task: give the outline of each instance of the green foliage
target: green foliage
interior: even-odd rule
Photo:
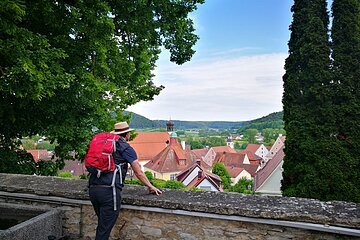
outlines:
[[[314,188],[306,187],[314,184],[320,186],[317,182],[315,164],[322,159],[317,153],[319,153],[319,144],[324,138],[324,133],[326,132],[328,108],[326,106],[329,96],[324,95],[328,92],[325,88],[329,79],[329,59],[330,51],[328,41],[327,29],[329,21],[326,8],[326,0],[310,2],[296,0],[292,8],[293,14],[293,21],[290,28],[291,32],[291,37],[289,43],[289,56],[286,60],[285,67],[286,72],[283,77],[284,85],[283,106],[284,104],[284,118],[286,134],[286,140],[282,189],[284,195],[286,196],[290,193],[294,196],[311,197],[315,197],[316,192],[307,191]]]
[[[152,181],[154,178],[152,173],[148,171],[145,171],[145,174],[149,181]]]
[[[244,136],[248,141],[250,143],[256,143],[257,141],[256,142],[256,137],[258,133],[258,130],[256,129],[250,128],[246,130],[244,134]]]
[[[16,149],[16,147],[15,146],[13,151],[13,149],[3,148],[5,147],[0,146],[0,159],[7,159],[7,161],[0,160],[0,172],[5,173],[9,173],[30,174],[34,174],[36,171],[36,164],[33,159],[32,155],[23,150]]]
[[[137,179],[130,179],[126,178],[125,180],[125,184],[129,184],[140,185],[144,185]]]
[[[165,188],[166,184],[166,181],[161,179],[158,179],[154,178],[154,180],[153,178],[151,182],[155,187],[160,188]]]
[[[242,178],[234,185],[232,191],[240,193],[252,193],[251,188],[252,190],[253,185],[253,181],[245,178]]]
[[[212,147],[217,146],[226,146],[226,142],[224,137],[219,137],[211,136],[207,138],[203,138],[201,142],[201,145],[204,146]]]
[[[153,128],[151,129],[163,127],[166,125],[159,125],[158,123],[147,118],[138,114],[134,113],[124,112],[127,114],[131,114],[130,127],[137,128],[135,129]]]
[[[41,142],[36,145],[36,149],[41,149],[50,151],[54,151],[56,146],[56,144],[51,144],[50,141],[43,141]]]
[[[35,141],[32,139],[26,138],[28,139],[23,139],[21,140],[21,144],[25,150],[32,150],[36,149]]]
[[[286,60],[285,66],[283,103],[284,107],[284,118],[286,134],[284,167],[282,186],[283,195],[314,198],[326,201],[331,200],[339,200],[360,202],[360,181],[358,157],[360,153],[358,149],[360,126],[358,122],[360,99],[358,88],[360,73],[360,64],[358,60],[360,55],[360,2],[350,0],[334,0],[333,5],[332,43],[330,46],[328,32],[329,18],[325,0],[311,1],[295,0],[292,8],[293,14],[293,21],[291,27],[291,37],[289,43],[289,56]]]
[[[59,169],[63,167],[63,163],[58,161],[52,161],[48,160],[50,161],[39,161],[36,165],[36,170],[34,173],[34,174],[44,176],[56,176]]]
[[[82,159],[86,152],[88,143],[94,133],[94,128],[98,131],[112,130],[114,122],[122,120],[129,120],[130,116],[121,114],[124,109],[142,100],[147,101],[159,94],[163,86],[155,86],[152,80],[154,68],[162,47],[170,51],[170,60],[178,64],[189,61],[194,52],[192,48],[198,39],[194,33],[193,20],[187,16],[205,0],[156,1],[150,2],[145,1],[129,2],[125,1],[95,0],[90,3],[79,1],[37,1],[30,4],[24,1],[2,0],[0,4],[0,95],[0,146],[8,147],[19,144],[14,140],[38,134],[47,136],[49,141],[57,140],[58,144],[55,148],[56,155],[63,159],[71,159],[70,152],[76,152],[76,159]],[[0,160],[8,162],[10,158]]]
[[[285,133],[286,132],[282,129],[265,128],[262,132],[262,135],[264,138],[263,142],[265,146],[266,145],[271,146],[276,140],[279,135],[280,134],[284,135]]]
[[[223,163],[215,163],[213,167],[212,172],[213,173],[219,176],[222,180],[222,184],[224,189],[229,189],[231,185],[230,186],[231,181],[230,179],[231,177]]]
[[[242,150],[242,146],[239,141],[235,141],[237,142],[234,142],[234,149],[237,150]]]
[[[164,187],[166,188],[173,189],[185,189],[185,188],[184,184],[178,181],[174,180],[169,180],[167,181],[166,182],[166,183]]]
[[[191,147],[191,149],[201,149],[205,147],[200,141],[192,140],[194,141],[190,141],[190,143],[189,143]]]
[[[66,171],[58,173],[58,177],[67,178],[73,178],[74,176],[69,172]]]
[[[337,164],[338,159],[342,159],[341,162],[343,166],[352,166],[345,169],[341,167],[342,186],[335,199],[360,202],[360,164],[359,157],[360,151],[357,146],[360,146],[360,127],[359,123],[360,107],[360,95],[359,90],[360,68],[360,2],[352,0],[333,0],[332,11],[333,18],[331,36],[332,42],[333,74],[332,99],[333,103],[332,110],[332,133],[335,137],[331,139],[340,149],[338,157],[331,160]],[[343,193],[343,197],[339,196]]]
[[[244,133],[247,129],[256,129],[260,132],[262,132],[264,128],[283,129],[284,127],[283,116],[283,112],[275,112],[261,118],[257,119],[244,123],[244,125],[238,129],[239,134],[240,133]]]
[[[88,179],[88,175],[84,174],[83,174],[78,177],[81,179],[87,180]]]

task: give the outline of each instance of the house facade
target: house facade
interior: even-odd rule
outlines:
[[[211,147],[204,157],[203,158],[204,162],[210,166],[213,166],[213,163],[216,157],[216,154],[219,153],[227,152],[230,153],[236,153],[236,151],[230,147],[228,146],[217,146],[215,147]]]
[[[285,146],[283,146],[276,153],[273,158],[269,159],[267,163],[256,173],[254,180],[254,192],[259,193],[266,195],[276,195],[281,196],[281,184],[282,176],[283,168],[282,170],[283,160],[285,155],[283,150]]]
[[[277,138],[276,140],[270,149],[266,157],[266,162],[270,159],[272,159],[279,150],[284,146],[286,137],[280,134]]]
[[[177,174],[185,169],[196,160],[196,156],[187,148],[183,149],[181,145],[177,140],[177,136],[174,131],[170,136],[170,140],[168,146],[165,148],[148,162],[144,166],[144,171],[148,171],[152,173],[154,177],[159,179],[166,180],[175,180],[176,174]]]
[[[152,159],[169,145],[170,140],[170,136],[169,133],[165,132],[138,132],[136,138],[131,141],[127,142],[129,143],[131,147],[133,147],[137,154],[138,160],[140,164],[143,167],[148,162]]]
[[[229,173],[231,177],[231,185],[233,185],[237,183],[241,178],[253,179],[253,176],[254,178],[256,172],[259,168],[257,165],[251,164],[247,154],[241,153],[233,153],[223,152],[217,154],[214,163],[223,163]]]
[[[218,176],[208,171],[202,166],[201,161],[202,160],[198,160],[195,162],[186,169],[185,169],[176,176],[176,180],[182,182],[186,187],[188,189],[195,187],[204,190],[211,191],[215,191],[222,192],[223,190],[221,187],[221,178]]]

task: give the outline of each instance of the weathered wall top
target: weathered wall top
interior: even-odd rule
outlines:
[[[306,222],[360,228],[360,204],[336,201],[328,202],[323,202],[312,199],[280,197],[275,197],[255,195],[248,195],[233,193],[223,193],[199,191],[188,191],[163,189],[163,195],[157,196],[148,193],[145,187],[132,185],[128,185],[123,189],[122,203],[132,205],[153,207],[220,214],[269,219]],[[76,179],[69,179],[54,177],[32,176],[27,175],[7,174],[0,173],[0,191],[23,193],[27,193],[39,195],[63,197],[67,198],[88,200],[87,185],[87,181]]]

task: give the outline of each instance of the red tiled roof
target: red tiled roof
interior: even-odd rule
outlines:
[[[203,161],[198,159],[198,160],[195,161],[186,168],[176,175],[177,180],[181,182],[197,167],[198,167],[204,172],[213,178],[221,182],[221,178],[217,175],[210,172],[211,171],[211,167],[210,167]]]
[[[195,161],[196,156],[189,151],[187,152],[183,150],[180,144],[176,141],[172,141],[172,138],[169,145],[158,154],[154,157],[148,163],[143,166],[145,167],[154,170],[154,171],[163,173],[166,172],[178,172],[188,167],[191,163]],[[181,165],[179,160],[184,160],[185,164]]]
[[[148,161],[155,157],[158,154],[164,149],[165,149],[170,140],[169,134],[166,132],[138,132],[136,138],[133,140],[128,142],[134,149],[136,151],[138,158],[139,161]]]
[[[227,152],[232,153],[236,153],[236,150],[235,150],[228,146],[215,146],[217,147],[212,147],[213,150],[217,153]]]
[[[258,168],[258,165],[250,164],[245,164],[243,163],[245,155],[242,153],[235,153],[237,154],[231,153],[217,153],[214,163],[219,162],[223,163],[225,166],[226,167],[242,168],[244,169],[252,175],[250,176],[254,176]]]
[[[201,149],[196,149],[190,150],[199,158],[204,157],[207,153],[209,150],[208,148],[205,148]]]
[[[255,176],[255,187],[254,185],[255,190],[259,188],[268,178],[283,160],[285,155],[283,150],[284,148],[284,146],[279,149],[279,150],[272,159],[269,160],[264,167],[257,172]]]
[[[236,178],[244,169],[244,168],[229,166],[226,167],[226,168],[228,172],[232,178]]]
[[[257,144],[248,144],[246,148],[245,147],[244,151],[249,152],[253,154],[255,154],[255,152],[259,149],[261,145]]]
[[[256,173],[258,169],[258,165],[247,164],[243,164],[242,167],[248,172],[249,172],[252,177],[255,177]]]
[[[224,164],[226,166],[238,166],[241,164],[243,164],[246,154],[241,153],[237,153],[219,152],[221,153],[217,153],[215,158],[214,160],[214,164],[218,162],[220,162]]]
[[[53,154],[49,153],[47,150],[25,150],[33,156],[35,162],[37,162],[43,160],[50,160]]]
[[[220,183],[218,184],[208,175],[207,174],[209,173],[204,173],[202,177],[201,178],[195,177],[187,186],[187,188],[190,188],[199,186],[205,179],[209,181],[218,191],[223,192],[223,190],[220,185]]]
[[[251,161],[255,162],[259,162],[263,159],[262,158],[256,155],[255,156],[255,152],[251,152],[251,151],[244,149],[246,150],[242,150],[238,152],[244,154],[246,154],[248,156],[250,163]]]

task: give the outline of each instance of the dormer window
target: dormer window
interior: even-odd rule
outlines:
[[[185,160],[179,160],[179,164],[181,165],[185,165]]]

